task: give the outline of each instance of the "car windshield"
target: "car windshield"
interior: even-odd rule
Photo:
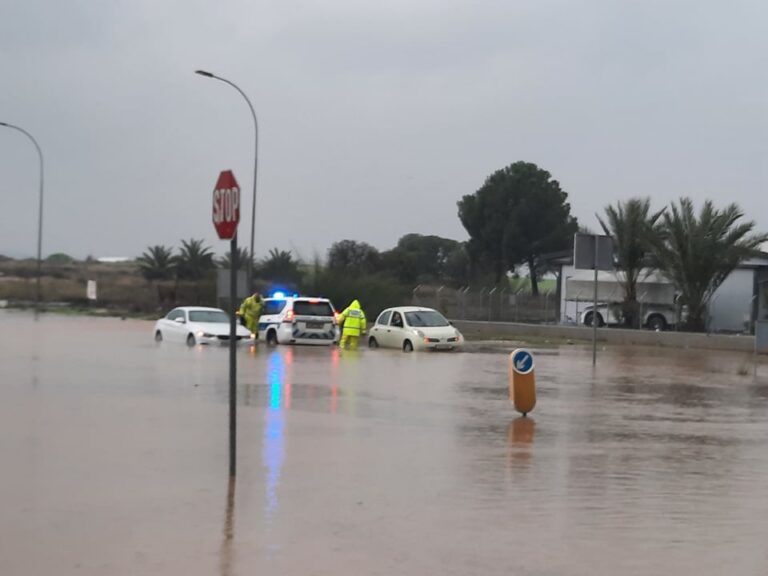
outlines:
[[[189,311],[189,318],[190,322],[219,323],[229,323],[229,318],[225,312],[221,311]]]
[[[427,311],[406,312],[405,315],[408,325],[412,327],[439,327],[448,326],[449,322],[438,312],[429,310]]]
[[[318,301],[314,302],[310,301],[294,301],[293,308],[295,315],[300,316],[311,316],[332,317],[334,314],[334,310],[328,301]]]

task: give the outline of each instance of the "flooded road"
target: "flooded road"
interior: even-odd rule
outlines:
[[[153,343],[151,322],[43,315],[37,324],[28,313],[0,312],[0,575],[241,575],[263,573],[286,575],[604,575],[633,574],[762,575],[768,573],[768,379],[764,365],[756,380],[744,355],[618,347],[602,352],[594,372],[589,348],[569,346],[537,354],[538,405],[528,420],[517,417],[507,399],[506,353],[410,354],[384,350],[349,352],[323,348],[240,349],[238,356],[238,478],[232,485],[227,476],[227,349]]]

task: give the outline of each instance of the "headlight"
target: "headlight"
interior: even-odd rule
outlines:
[[[251,339],[256,339],[256,335],[255,333],[251,333],[250,336]]]
[[[196,333],[198,337],[209,338],[213,338],[214,336],[213,334],[205,332],[200,331]]]

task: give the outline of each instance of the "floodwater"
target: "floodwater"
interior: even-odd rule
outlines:
[[[754,378],[749,358],[738,354],[640,348],[612,348],[600,353],[598,370],[592,371],[590,349],[571,346],[537,353],[538,406],[526,420],[513,413],[507,398],[506,352],[428,354],[287,347],[238,350],[238,477],[233,484],[228,479],[227,349],[153,343],[151,322],[44,315],[36,323],[28,313],[0,312],[0,575],[432,575],[611,575],[628,574],[765,575],[768,571],[768,384],[764,365]]]

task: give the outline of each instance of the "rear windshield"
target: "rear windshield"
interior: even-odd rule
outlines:
[[[293,308],[295,315],[300,316],[312,316],[331,317],[334,315],[334,311],[329,302],[325,301],[314,302],[304,301],[294,301]]]
[[[439,313],[435,311],[420,311],[416,312],[406,312],[405,315],[407,324],[412,327],[437,327],[448,326],[449,322]]]
[[[190,322],[220,323],[229,323],[229,318],[225,312],[221,311],[189,311],[189,318]]]
[[[265,303],[264,309],[262,313],[264,315],[273,315],[278,314],[282,311],[286,304],[286,300],[266,300]]]

